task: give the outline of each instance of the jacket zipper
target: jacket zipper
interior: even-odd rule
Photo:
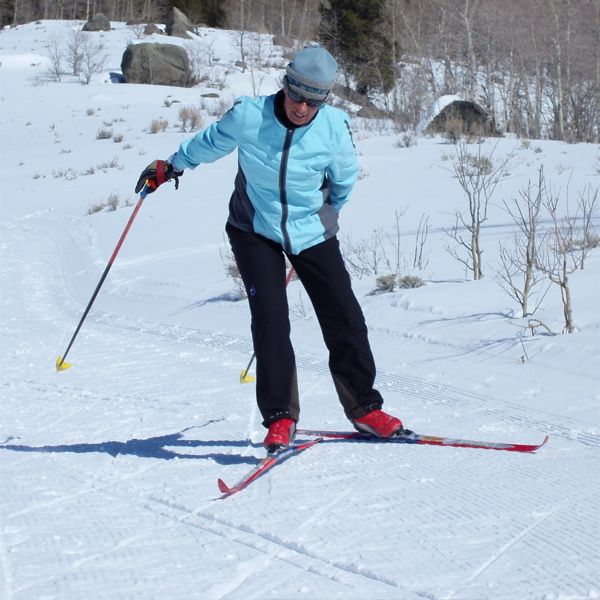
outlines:
[[[286,253],[291,253],[292,249],[291,242],[287,228],[287,222],[289,211],[287,199],[286,180],[288,158],[294,132],[294,129],[288,129],[285,136],[279,174],[280,201],[282,206],[281,223],[281,228],[283,239],[283,248]]]

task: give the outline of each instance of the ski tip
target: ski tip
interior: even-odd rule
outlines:
[[[547,443],[549,439],[549,435],[546,435],[542,442],[538,444],[534,445],[516,445],[516,449],[519,451],[524,452],[534,453],[541,448]]]
[[[234,488],[229,487],[220,477],[217,482],[218,487],[220,492],[227,495],[233,493],[234,489]]]

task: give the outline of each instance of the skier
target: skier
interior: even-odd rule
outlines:
[[[270,453],[293,442],[299,414],[299,396],[294,352],[290,339],[290,328],[285,281],[285,256],[289,260],[312,301],[329,353],[329,365],[337,393],[346,415],[356,429],[385,439],[403,431],[402,421],[382,411],[383,398],[373,386],[376,370],[363,314],[351,287],[350,277],[345,268],[336,234],[338,230],[338,213],[349,197],[358,176],[358,164],[347,114],[327,104],[335,80],[337,65],[330,53],[320,46],[309,46],[297,52],[286,69],[282,88],[276,94],[254,98],[240,97],[222,118],[180,145],[179,149],[166,160],[155,160],[142,172],[135,189],[138,194],[146,184],[151,192],[173,178],[176,185],[184,170],[215,161],[238,148],[238,165],[226,229],[235,259],[246,289],[251,313],[251,329],[256,359],[256,395],[264,426],[269,428],[263,444]]]

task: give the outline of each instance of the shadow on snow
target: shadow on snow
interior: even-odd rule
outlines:
[[[125,441],[110,441],[94,443],[82,443],[38,446],[33,446],[14,444],[1,444],[0,448],[17,452],[60,453],[105,453],[115,457],[119,455],[132,455],[142,458],[150,458],[167,460],[178,459],[197,459],[212,460],[222,465],[241,464],[256,464],[259,459],[255,457],[224,453],[192,454],[179,452],[171,448],[206,448],[224,446],[243,448],[259,448],[263,445],[241,440],[208,440],[184,439],[183,435],[191,427],[177,433],[141,439],[132,439]]]

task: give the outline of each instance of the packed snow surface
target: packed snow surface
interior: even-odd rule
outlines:
[[[110,54],[105,70],[85,86],[68,74],[59,82],[49,81],[46,45],[53,39],[66,40],[78,22],[41,22],[0,32],[0,339],[3,359],[0,381],[0,598],[7,600],[158,599],[512,599],[600,599],[599,409],[600,253],[596,249],[571,277],[576,332],[564,336],[559,288],[539,285],[535,318],[549,327],[532,330],[496,279],[499,244],[511,244],[516,228],[503,206],[533,181],[540,166],[563,200],[600,184],[599,146],[510,138],[483,141],[483,150],[499,159],[514,151],[509,171],[495,192],[482,234],[485,278],[474,282],[447,250],[457,209],[464,209],[464,196],[451,170],[455,148],[440,138],[421,138],[409,149],[397,143],[397,134],[354,121],[362,175],[341,219],[343,247],[370,239],[378,231],[391,240],[399,230],[404,269],[412,273],[416,234],[423,214],[430,218],[422,287],[372,295],[376,276],[354,277],[354,287],[365,312],[386,408],[416,432],[495,441],[538,443],[549,433],[549,443],[536,454],[326,440],[280,465],[238,495],[219,500],[217,478],[233,484],[262,457],[263,429],[251,385],[240,385],[239,376],[252,354],[247,305],[235,300],[235,285],[226,275],[222,257],[227,250],[223,229],[237,164],[235,155],[184,174],[178,192],[169,184],[147,197],[69,354],[70,370],[54,370],[133,210],[136,178],[150,160],[168,157],[190,133],[181,131],[178,115],[181,105],[200,106],[200,94],[211,90],[221,97],[202,104],[206,124],[237,95],[275,92],[284,62],[280,49],[272,48],[272,67],[240,72],[236,32],[202,30],[200,38],[218,59],[211,68],[219,89],[111,84],[127,42],[135,41],[135,30],[117,22],[110,33],[89,33]],[[302,428],[349,429],[328,374],[326,351],[311,306],[299,282],[291,281],[289,294],[302,400]],[[119,201],[117,210],[89,211],[113,194]],[[165,131],[149,133],[155,119],[169,121]]]

